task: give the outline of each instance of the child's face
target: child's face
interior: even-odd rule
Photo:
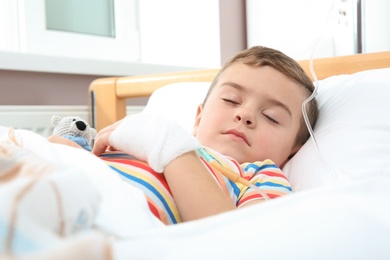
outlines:
[[[232,157],[240,163],[259,161],[270,159],[280,167],[284,165],[290,155],[295,154],[300,147],[294,144],[299,130],[302,116],[301,105],[305,99],[304,88],[272,67],[266,66],[255,68],[238,62],[225,70],[210,94],[204,106],[199,106],[194,128],[194,134],[202,145],[209,147],[221,153]]]

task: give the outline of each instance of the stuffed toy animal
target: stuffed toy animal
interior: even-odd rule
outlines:
[[[80,117],[76,117],[68,116],[66,117],[54,116],[51,118],[51,122],[54,127],[53,134],[59,136],[70,139],[78,144],[88,151],[92,151],[91,144],[93,140],[96,136],[97,132],[94,128],[90,127],[88,123]]]

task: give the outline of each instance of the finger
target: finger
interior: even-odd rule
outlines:
[[[109,141],[109,137],[111,132],[107,132],[99,135],[95,140],[95,141],[92,153],[93,152],[96,156],[99,156],[106,151],[109,146],[110,146]]]
[[[124,119],[120,120],[112,124],[105,127],[101,130],[98,132],[101,133],[112,132],[122,121]]]
[[[100,136],[107,134],[105,133],[110,133],[120,124],[122,120],[119,121],[115,123],[105,127],[99,131],[95,138],[95,140],[99,138],[100,138]]]
[[[108,149],[110,151],[117,151],[117,149],[115,147],[111,146],[109,146]]]

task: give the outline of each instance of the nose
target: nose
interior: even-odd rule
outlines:
[[[247,111],[242,109],[243,110],[238,111],[235,116],[235,120],[238,122],[244,123],[247,127],[251,127],[251,128],[255,127],[255,119],[252,113],[251,113]]]
[[[75,123],[77,128],[82,131],[84,131],[86,128],[87,127],[85,123],[81,121],[76,121],[76,123]]]

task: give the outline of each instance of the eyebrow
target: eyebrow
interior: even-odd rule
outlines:
[[[267,102],[272,105],[275,106],[279,107],[286,111],[289,115],[291,117],[292,117],[292,113],[289,107],[285,104],[273,98],[270,98],[268,95],[266,98],[266,102]],[[246,89],[242,86],[236,83],[232,82],[225,82],[219,86],[229,86],[241,91],[246,91]]]

